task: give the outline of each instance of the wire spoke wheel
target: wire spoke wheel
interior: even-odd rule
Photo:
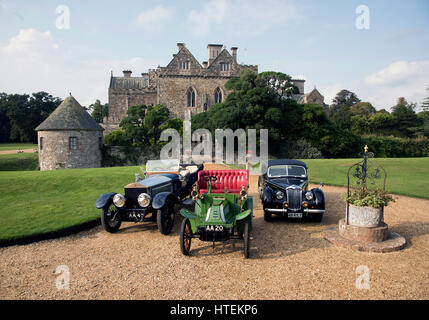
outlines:
[[[101,214],[101,222],[103,227],[107,232],[114,233],[118,231],[120,227],[121,223],[118,210],[114,204],[110,202],[110,204],[103,208]]]

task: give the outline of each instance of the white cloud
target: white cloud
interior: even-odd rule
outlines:
[[[418,61],[412,62],[402,61],[398,61],[391,64],[385,68],[365,78],[365,82],[370,85],[379,85],[377,86],[390,85],[394,86],[397,85],[402,85],[409,82],[413,82],[415,78],[419,78],[423,77],[428,74],[429,66],[429,61]]]
[[[157,29],[172,17],[172,10],[161,5],[159,5],[153,8],[142,12],[137,16],[136,21],[137,24],[142,26],[147,29]]]
[[[429,60],[421,61],[397,61],[380,70],[369,75],[363,79],[354,81],[347,83],[337,83],[322,87],[321,91],[325,96],[325,103],[331,104],[334,96],[342,89],[347,89],[356,93],[361,100],[370,102],[378,109],[384,108],[388,110],[394,105],[399,97],[403,96],[410,102],[420,104],[427,95],[426,89],[429,85]]]
[[[72,52],[56,43],[49,31],[43,32],[33,29],[21,29],[16,37],[11,38],[7,44],[0,47],[0,69],[3,75],[8,75],[0,78],[0,91],[8,93],[31,93],[39,91],[45,91],[55,96],[62,98],[66,97],[70,91],[82,105],[87,105],[99,99],[104,103],[107,99],[110,71],[113,70],[115,75],[122,75],[121,70],[128,69],[135,71],[138,75],[157,65],[159,61],[147,61],[140,58],[132,58],[125,60],[81,60],[75,57]]]
[[[221,26],[229,32],[241,35],[248,34],[253,35],[262,33],[273,27],[287,24],[301,19],[302,15],[296,6],[284,0],[270,0],[262,2],[258,1],[242,0],[230,1],[232,0],[213,0],[206,3],[198,10],[191,10],[188,15],[187,21],[188,25],[193,33],[199,35],[206,34],[211,28]]]

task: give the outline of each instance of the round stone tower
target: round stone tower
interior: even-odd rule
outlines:
[[[57,108],[50,116],[35,129],[38,134],[38,146],[40,171],[71,168],[93,168],[101,166],[101,149],[103,138],[103,129],[76,100],[71,93]]]

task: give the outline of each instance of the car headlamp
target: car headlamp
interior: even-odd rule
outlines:
[[[313,195],[312,192],[308,191],[310,192],[308,192],[305,194],[305,198],[310,201],[313,199]]]
[[[137,202],[138,200],[139,205],[144,208],[149,206],[151,199],[151,197],[146,193],[141,193],[138,197]]]
[[[115,196],[113,198],[113,202],[115,206],[120,208],[124,206],[126,202],[126,201],[125,197],[121,194],[115,194]]]
[[[285,194],[281,191],[277,191],[276,194],[276,198],[279,200],[283,199],[284,195]]]
[[[240,197],[242,201],[245,201],[246,200],[248,196],[247,191],[245,187],[246,186],[243,186],[240,192]]]

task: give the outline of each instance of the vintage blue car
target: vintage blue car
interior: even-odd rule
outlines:
[[[325,199],[323,191],[319,188],[314,188],[308,191],[308,184],[307,167],[305,163],[301,161],[285,159],[278,159],[276,160],[270,160],[262,164],[261,169],[261,175],[258,182],[258,191],[263,204],[264,216],[264,221],[272,221],[272,214],[290,218],[308,218],[315,222],[321,222],[325,211]]]
[[[186,198],[189,198],[192,186],[197,180],[199,171],[203,170],[203,165],[187,164],[180,164],[178,160],[151,160],[146,163],[145,179],[136,174],[136,181],[125,186],[124,189],[124,194],[116,193],[106,193],[100,196],[96,202],[96,207],[102,210],[101,215],[101,221],[102,225],[107,232],[113,233],[118,231],[122,221],[137,222],[156,222],[159,230],[162,234],[167,235],[170,233],[174,224],[175,210],[174,206],[177,204],[181,205]]]

